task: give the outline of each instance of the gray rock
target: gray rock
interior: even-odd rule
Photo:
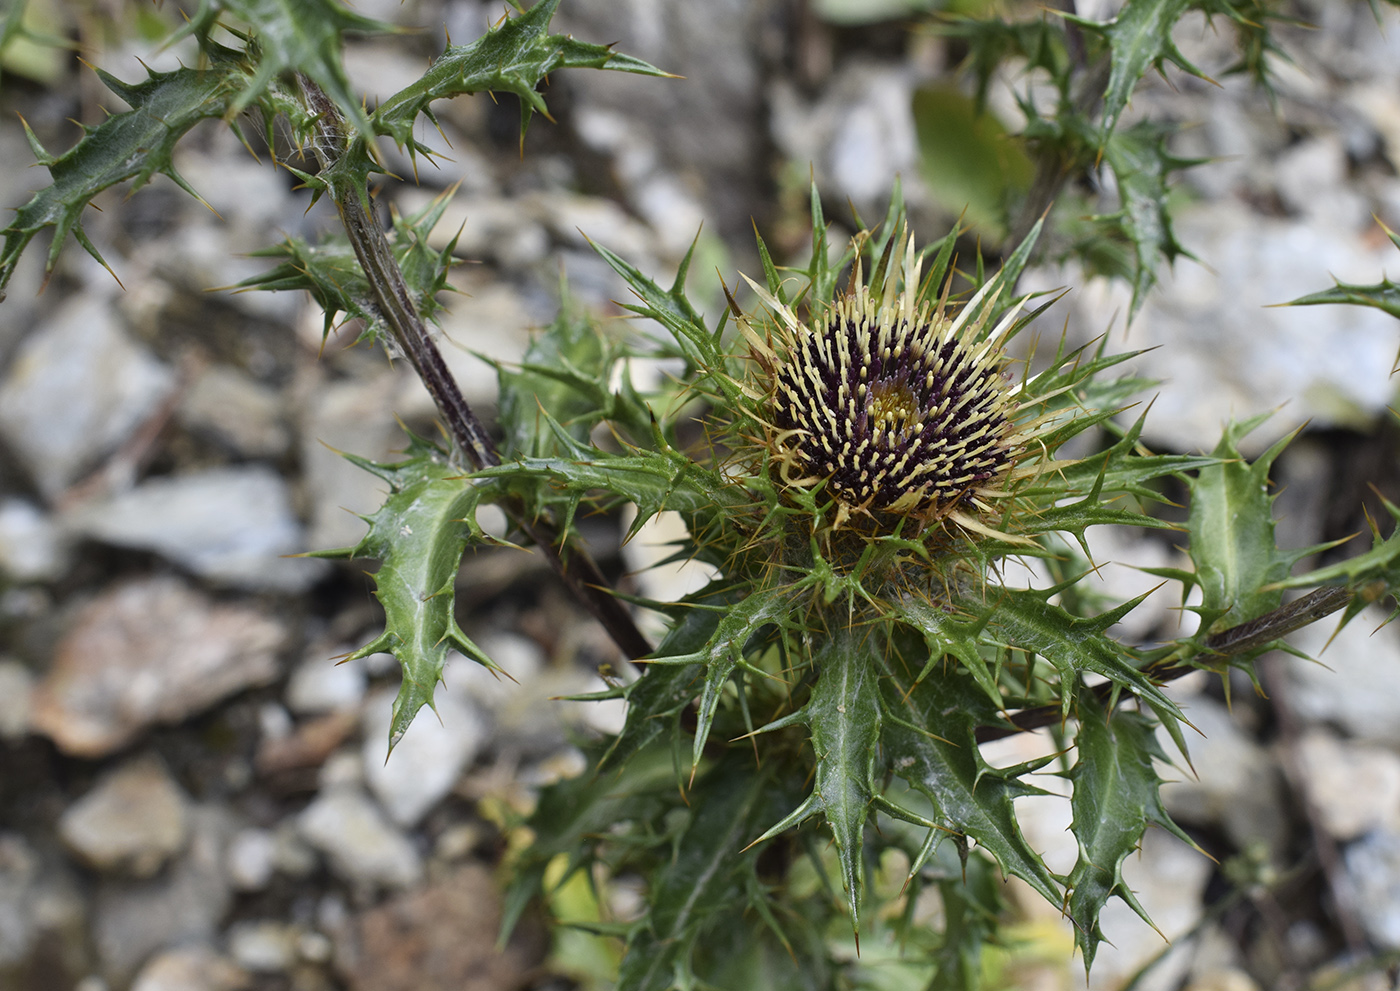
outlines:
[[[1347,185],[1347,150],[1341,134],[1323,134],[1289,147],[1275,160],[1275,185],[1280,198],[1291,211],[1302,216],[1309,224],[1337,229],[1348,234],[1364,229],[1370,221],[1370,210],[1364,197]]]
[[[108,881],[100,886],[96,897],[93,939],[107,977],[116,984],[123,984],[154,951],[186,942],[211,941],[232,902],[232,893],[223,869],[226,842],[233,829],[227,812],[214,806],[203,806],[190,810],[191,840],[184,856],[159,877],[143,881]]]
[[[152,876],[183,847],[187,834],[186,798],[159,758],[152,755],[127,761],[66,810],[59,820],[58,833],[69,849],[90,866],[98,870],[144,878]]]
[[[917,173],[917,141],[912,110],[913,84],[910,74],[902,67],[856,61],[843,66],[838,75],[813,103],[805,100],[790,82],[778,82],[772,92],[774,112],[773,135],[788,159],[803,165],[812,164],[822,188],[831,188],[842,198],[849,197],[864,214],[881,210],[898,175],[911,180]]]
[[[344,786],[323,791],[298,817],[297,826],[302,837],[326,856],[333,871],[345,881],[360,888],[407,888],[416,884],[423,875],[422,860],[411,842],[388,821],[371,799],[358,789]]]
[[[279,457],[287,451],[292,440],[284,418],[283,402],[277,392],[228,367],[214,366],[204,370],[182,395],[177,415],[181,424],[191,431],[212,436],[237,453],[246,457]]]
[[[1385,950],[1400,949],[1400,833],[1388,830],[1376,830],[1346,848],[1343,855],[1349,881],[1356,901],[1355,915],[1378,948]]]
[[[470,259],[496,262],[506,269],[524,269],[536,264],[545,258],[550,246],[550,235],[525,202],[501,197],[457,197],[452,198],[429,237],[429,245],[440,251],[456,237],[456,254]],[[431,197],[426,191],[405,191],[399,196],[403,212],[415,212],[427,206]]]
[[[227,934],[230,954],[236,963],[254,973],[278,973],[288,971],[298,960],[298,947],[303,931],[299,926],[269,919],[241,921],[232,926]]]
[[[29,732],[31,700],[34,684],[34,679],[28,668],[18,662],[0,657],[0,740],[18,740]]]
[[[1245,849],[1262,840],[1274,854],[1281,855],[1287,841],[1287,823],[1278,771],[1267,753],[1238,729],[1226,707],[1207,696],[1197,695],[1182,703],[1186,718],[1200,731],[1201,736],[1186,728],[1193,777],[1188,769],[1173,774],[1165,771],[1161,797],[1166,810],[1178,822],[1220,825],[1238,848]],[[1163,729],[1158,734],[1165,752],[1181,760]]]
[[[316,550],[355,546],[368,529],[359,516],[371,514],[382,505],[386,489],[383,480],[348,461],[341,451],[376,461],[392,461],[407,442],[392,413],[403,406],[393,400],[405,377],[387,370],[370,380],[326,383],[315,391],[305,406],[300,432],[302,438],[301,457],[311,508],[307,547]]]
[[[189,946],[162,952],[151,959],[142,969],[131,986],[130,991],[243,991],[251,985],[251,977],[232,961],[206,946]]]
[[[23,499],[11,498],[0,502],[0,573],[17,582],[43,582],[56,580],[68,569],[68,543],[49,517],[36,507]]]
[[[367,673],[362,659],[336,661],[335,654],[344,655],[347,650],[333,651],[319,644],[309,651],[288,682],[285,698],[290,709],[300,715],[346,710],[356,708],[363,699],[367,684]]]
[[[21,964],[28,956],[38,930],[38,923],[32,910],[39,873],[39,858],[22,837],[16,834],[0,833],[0,973]]]
[[[1176,216],[1176,237],[1200,257],[1201,264],[1182,259],[1149,297],[1129,330],[1127,345],[1134,349],[1155,348],[1123,368],[1161,382],[1142,437],[1149,445],[1183,451],[1213,450],[1224,424],[1288,404],[1283,414],[1254,432],[1241,446],[1252,457],[1298,423],[1366,429],[1394,398],[1389,372],[1395,353],[1394,319],[1375,309],[1342,306],[1292,307],[1273,306],[1331,286],[1333,277],[1352,283],[1375,283],[1396,258],[1392,245],[1368,246],[1356,231],[1258,215],[1239,202],[1225,201],[1184,208]],[[1022,282],[1024,290],[1077,286],[1067,301],[1049,311],[1046,333],[1058,336],[1062,320],[1070,318],[1072,339],[1083,342],[1103,333],[1128,310],[1131,292],[1123,283],[1087,282],[1076,269],[1041,269]]]
[[[277,868],[277,843],[274,832],[258,828],[245,828],[237,832],[230,841],[227,852],[226,867],[230,881],[235,890],[245,892],[265,890]]]
[[[570,83],[579,95],[576,105],[619,113],[634,121],[657,153],[660,170],[680,180],[704,206],[705,215],[715,218],[714,230],[724,238],[752,245],[751,218],[764,195],[763,147],[764,98],[757,40],[764,34],[773,4],[738,0],[722,0],[702,5],[680,0],[641,0],[623,5],[607,0],[580,0],[563,6],[552,28],[586,39],[616,41],[620,49],[686,79],[643,84],[620,73],[581,73]]]
[[[273,863],[278,872],[294,878],[302,878],[312,873],[318,867],[317,852],[303,839],[296,821],[288,819],[280,822],[273,832]]]
[[[239,604],[216,604],[173,578],[157,578],[120,583],[77,612],[66,634],[58,641],[49,670],[32,695],[30,723],[33,730],[50,737],[65,754],[97,758],[127,745],[152,723],[176,723],[239,690],[274,680],[280,673],[277,654],[288,634],[284,625],[256,609]]]
[[[132,342],[119,325],[110,301],[95,295],[83,295],[64,304],[20,345],[0,388],[0,434],[29,471],[40,491],[49,499],[56,496],[131,435],[138,425],[155,412],[174,387],[174,377],[170,370]]]
[[[1394,676],[1400,665],[1400,629],[1386,624],[1386,612],[1373,606],[1364,611],[1333,637],[1336,622],[1325,620],[1307,627],[1290,637],[1292,644],[1321,663],[1315,663],[1291,655],[1284,658],[1291,686],[1289,697],[1300,717],[1308,722],[1336,724],[1355,740],[1400,748],[1400,681]]]
[[[307,549],[301,527],[292,510],[287,485],[280,475],[261,464],[215,468],[193,474],[156,478],[100,502],[83,505],[66,522],[75,531],[106,543],[155,551],[197,575],[217,583],[258,590],[292,592],[305,590],[325,572],[324,561],[285,557]]]
[[[468,768],[488,738],[488,725],[476,706],[455,686],[456,678],[451,676],[447,686],[440,686],[435,697],[436,712],[424,708],[390,753],[387,747],[394,689],[377,693],[367,702],[364,718],[363,769],[367,785],[394,822],[407,828],[417,824],[437,802],[449,794],[464,770]],[[452,666],[457,669],[472,662],[462,662]]]
[[[1349,743],[1324,730],[1312,728],[1298,742],[1298,762],[1308,798],[1328,832],[1338,840],[1348,841],[1380,827],[1400,835],[1400,756],[1390,749]]]

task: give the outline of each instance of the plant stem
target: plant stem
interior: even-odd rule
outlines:
[[[1262,616],[1206,637],[1202,643],[1210,654],[1225,657],[1241,654],[1266,645],[1346,606],[1353,599],[1354,590],[1346,586],[1327,586],[1315,590]],[[1021,710],[1006,717],[1011,726],[991,726],[978,728],[976,739],[981,744],[1015,734],[1056,724],[1063,719],[1062,707],[1056,703]],[[1158,684],[1172,681],[1201,668],[1190,664],[1177,663],[1155,670],[1149,666],[1145,670]],[[1110,682],[1096,687],[1094,691],[1101,701],[1107,701],[1115,686]]]
[[[502,463],[495,444],[466,401],[415,306],[383,229],[369,213],[367,189],[350,187],[333,179],[331,192],[358,261],[367,278],[379,314],[437,405],[456,447],[476,471]],[[502,505],[516,525],[540,549],[553,569],[629,658],[636,659],[652,652],[652,646],[636,626],[623,603],[612,594],[609,583],[589,553],[575,542],[563,541],[549,520],[528,517],[522,503],[517,500]],[[349,138],[346,122],[333,102],[310,78],[297,77],[308,104],[318,119],[318,139],[314,145],[323,174],[348,150]]]

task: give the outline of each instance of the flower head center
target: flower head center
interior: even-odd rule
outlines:
[[[912,390],[903,382],[877,383],[870,391],[870,424],[874,433],[886,435],[893,444],[903,443],[922,415],[918,402]]]
[[[775,367],[775,420],[787,464],[804,480],[826,479],[832,496],[847,507],[936,517],[945,514],[1014,464],[1012,403],[1000,370],[1004,360],[999,349],[925,309],[903,315],[882,306],[861,290],[840,300],[812,325],[796,328],[785,359]]]

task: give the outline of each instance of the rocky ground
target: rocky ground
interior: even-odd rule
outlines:
[[[121,283],[71,244],[41,296],[42,246],[32,250],[0,311],[0,989],[20,991],[372,991],[573,987],[537,924],[496,950],[502,823],[545,781],[583,769],[573,740],[620,724],[620,710],[548,701],[592,686],[617,653],[529,554],[494,552],[469,559],[458,580],[463,626],[519,683],[496,681],[470,663],[451,665],[435,719],[420,718],[386,765],[384,741],[398,670],[386,655],[337,666],[332,661],[374,634],[377,608],[360,566],[283,556],[357,541],[380,484],[336,452],[382,458],[403,445],[399,424],[431,431],[432,403],[408,370],[339,330],[322,343],[322,313],[302,295],[213,292],[266,267],[247,252],[327,223],[285,173],[253,159],[225,127],[205,127],[183,145],[176,164],[213,212],[161,179],[132,197],[114,188],[85,223]],[[471,403],[490,416],[495,373],[479,356],[511,361],[556,310],[561,269],[576,300],[610,316],[626,290],[587,247],[585,234],[656,274],[673,268],[703,221],[696,295],[717,306],[708,272],[755,271],[750,217],[784,254],[800,249],[805,182],[814,174],[835,218],[876,214],[901,173],[920,233],[942,233],[955,213],[921,182],[909,94],[956,64],[956,48],[897,19],[846,23],[869,6],[840,0],[565,0],[557,26],[640,56],[686,79],[662,81],[582,71],[550,81],[556,124],[537,119],[520,154],[514,105],[462,98],[440,110],[450,158],[382,194],[404,212],[461,183],[441,232],[461,231],[445,348]],[[1045,331],[1159,349],[1138,360],[1142,373],[1162,380],[1145,438],[1161,451],[1213,448],[1223,419],[1281,406],[1254,449],[1306,423],[1277,466],[1284,541],[1297,547],[1360,530],[1378,492],[1400,502],[1391,375],[1400,326],[1381,313],[1350,308],[1263,309],[1339,279],[1371,283],[1399,260],[1371,216],[1400,229],[1400,17],[1378,26],[1367,3],[1315,0],[1293,9],[1318,30],[1284,29],[1276,108],[1236,76],[1214,86],[1173,72],[1148,82],[1132,111],[1182,123],[1179,152],[1214,159],[1181,179],[1178,237],[1201,261],[1180,261],[1126,333],[1127,291],[1060,266],[1030,273],[1035,287],[1071,286]],[[1355,967],[1400,949],[1400,635],[1379,612],[1354,622],[1312,663],[1281,655],[1264,662],[1265,690],[1193,676],[1174,688],[1202,735],[1165,795],[1170,812],[1214,859],[1151,831],[1128,877],[1171,947],[1123,906],[1114,907],[1090,987],[1120,988],[1152,960],[1139,988],[1388,987],[1385,977]],[[19,204],[43,179],[13,115],[20,111],[49,149],[62,150],[113,101],[76,58],[57,56],[0,90],[0,203]],[[431,30],[352,48],[351,75],[373,97],[415,78],[444,35],[468,41],[498,14],[497,3],[365,0],[363,12]],[[85,58],[127,80],[179,58],[112,30],[105,18],[121,5],[32,3],[82,43]],[[1027,899],[1016,987],[1082,987],[1063,920]],[[1131,567],[1179,563],[1170,543],[1118,538],[1095,547],[1109,592],[1133,596],[1154,582]],[[1065,802],[1028,798],[1032,840],[1061,871],[1074,860]],[[609,568],[634,571],[655,557],[666,526],[620,549],[618,521],[601,520],[589,535]],[[1180,45],[1207,72],[1229,65],[1229,27],[1185,22]],[[1180,617],[1165,588],[1122,635],[1162,637]],[[661,596],[698,580],[684,572],[628,579]],[[997,760],[1019,760],[1048,742],[1033,735],[998,744]],[[1014,126],[1015,108],[1003,79],[991,100]],[[1300,636],[1302,651],[1322,652],[1331,627]]]

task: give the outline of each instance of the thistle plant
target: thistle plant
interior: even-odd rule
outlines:
[[[1120,373],[1131,352],[1027,346],[1028,328],[1055,300],[1018,295],[1017,282],[1042,237],[1043,217],[1003,251],[994,273],[951,232],[922,244],[894,192],[884,221],[832,246],[819,191],[811,190],[811,251],[805,266],[779,267],[760,238],[760,269],[708,317],[688,297],[689,255],[667,287],[601,244],[595,249],[636,294],[626,306],[643,321],[619,331],[566,304],[516,367],[500,367],[499,433],[480,424],[445,368],[429,326],[453,251],[427,247],[445,201],[383,227],[375,218],[368,182],[384,171],[373,141],[385,137],[417,158],[433,154],[414,129],[438,100],[489,89],[518,95],[524,124],[546,107],[537,89],[547,74],[578,67],[662,74],[642,61],[547,31],[557,0],[513,14],[471,45],[449,46],[419,80],[374,108],[360,105],[338,60],[343,34],[385,29],[326,0],[286,5],[207,0],[188,23],[204,61],[133,84],[102,77],[132,108],[92,127],[62,156],[30,143],[53,177],[2,232],[0,292],[35,235],[51,227],[50,268],[69,233],[101,261],[79,221],[92,196],[117,182],[175,174],[171,149],[197,121],[212,118],[289,133],[306,154],[285,166],[338,207],[345,233],[269,247],[272,268],[243,287],[308,291],[325,310],[327,332],[341,316],[410,362],[438,404],[447,443],[413,438],[401,461],[361,464],[389,487],[360,544],[324,555],[374,559],[385,628],[358,652],[392,651],[404,668],[390,733],[395,742],[431,699],[452,654],[493,666],[460,627],[451,593],[467,547],[493,543],[476,520],[483,504],[502,506],[513,525],[504,542],[536,547],[634,663],[592,698],[627,701],[624,729],[589,744],[589,772],[544,789],[529,820],[515,824],[506,930],[535,898],[560,912],[565,891],[592,886],[593,917],[558,919],[616,941],[618,988],[976,987],[1007,910],[1000,878],[1016,877],[1068,917],[1087,968],[1103,938],[1099,915],[1114,896],[1140,911],[1120,868],[1150,825],[1184,836],[1161,806],[1159,767],[1186,754],[1185,717],[1163,686],[1186,671],[1244,669],[1291,631],[1341,609],[1344,622],[1400,583],[1400,537],[1375,533],[1371,550],[1341,564],[1295,576],[1294,565],[1318,549],[1282,550],[1275,544],[1268,473],[1286,438],[1251,464],[1239,455],[1239,440],[1263,421],[1231,424],[1211,455],[1152,454],[1140,441],[1145,412],[1128,412],[1152,384]],[[1200,593],[1197,632],[1162,644],[1123,643],[1110,631],[1147,596],[1109,603],[1088,592],[1090,527],[1174,528],[1152,511],[1173,478],[1191,494],[1184,534],[1192,566],[1157,573]],[[717,577],[676,603],[614,593],[586,550],[576,519],[633,508],[632,535],[663,510],[680,514],[688,533],[674,557],[706,562]],[[1068,20],[1107,44],[1099,124],[1056,132],[1121,163],[1125,145],[1111,141],[1131,87],[1153,62],[1178,61],[1168,29],[1187,7],[1131,0],[1110,26]],[[1068,778],[1078,859],[1067,875],[1053,873],[1023,835],[1015,803],[1050,772]],[[983,759],[984,742],[1045,726],[1059,753],[1007,768]],[[645,908],[637,917],[609,918],[607,892],[627,877],[641,879]],[[1175,252],[1168,227],[1139,241],[1135,287],[1145,292],[1156,251]],[[650,392],[633,383],[632,361],[669,358],[682,371]],[[1339,289],[1302,302],[1389,302],[1390,285]],[[1165,211],[1163,169],[1150,191],[1120,169],[1123,194]],[[627,608],[635,603],[668,618],[660,644],[649,643]],[[985,40],[1032,37],[1012,24],[962,25]],[[1066,80],[1060,124],[1084,112]],[[1029,586],[1007,575],[1028,561],[1044,579]],[[1123,224],[1148,216],[1125,203]],[[8,17],[0,48],[21,29]],[[704,442],[683,443],[698,419]],[[221,25],[241,48],[214,40]],[[1178,752],[1158,746],[1159,725]]]

